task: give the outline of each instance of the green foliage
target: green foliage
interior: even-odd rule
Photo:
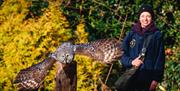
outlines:
[[[39,16],[43,14],[43,9],[44,11],[46,7],[47,8],[49,3],[47,1],[41,0],[32,0],[32,3],[30,7],[29,6],[29,10],[33,17],[34,16]]]
[[[72,28],[77,25],[77,21],[78,23],[80,19],[80,17],[84,18],[86,26],[86,31],[88,31],[89,32],[91,36],[89,36],[91,40],[108,37],[116,37],[118,38],[120,31],[120,30],[123,26],[122,27],[124,19],[125,21],[125,16],[129,14],[129,15],[133,15],[135,14],[128,11],[131,10],[128,5],[121,5],[121,2],[117,0],[108,1],[100,0],[85,1],[81,0],[83,1],[76,1],[66,2],[64,1],[61,6],[61,8],[64,12],[64,14],[69,18],[67,19],[71,22]]]
[[[164,80],[164,82],[162,82],[162,86],[167,87],[165,88],[169,91],[174,90],[180,90],[180,78],[179,80],[180,76],[179,74],[180,70],[180,61],[179,63],[180,57],[180,47],[174,47],[172,48],[167,48],[166,51],[166,59],[167,59],[165,67]],[[168,49],[169,49],[169,53],[168,54]]]
[[[166,63],[165,78],[166,79],[172,79],[170,80],[164,80],[166,81],[162,84],[164,85],[165,85],[165,86],[168,91],[180,89],[179,87],[180,85],[180,78],[179,80],[180,76],[179,74],[180,72],[180,64],[177,62],[169,61]]]

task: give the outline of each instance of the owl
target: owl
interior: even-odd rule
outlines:
[[[74,54],[73,50],[72,45],[69,41],[68,43],[64,43],[59,46],[57,50],[44,60],[41,62],[37,64],[31,66],[31,67],[24,69],[21,70],[17,75],[14,81],[14,85],[15,83],[19,91],[20,90],[31,90],[38,89],[41,85],[44,79],[48,73],[49,69],[51,69],[52,68],[54,63],[58,62],[63,63],[69,63],[73,60]]]
[[[65,42],[60,45],[54,53],[53,53],[47,58],[41,62],[37,64],[31,66],[31,67],[21,70],[17,75],[14,82],[19,90],[29,90],[38,89],[42,83],[45,77],[48,73],[49,69],[51,69],[54,63],[57,62],[64,65],[71,63],[73,61],[74,57],[75,54],[84,55],[89,57],[95,60],[96,61],[107,64],[110,64],[117,60],[121,57],[123,53],[121,45],[121,42],[113,38],[108,38],[110,39],[102,39],[86,43],[78,44],[73,44],[69,42]],[[62,66],[61,69],[57,71],[63,70]],[[58,77],[59,75],[55,76]],[[63,65],[59,65],[61,66]]]

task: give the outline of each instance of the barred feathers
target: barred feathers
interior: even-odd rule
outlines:
[[[108,38],[110,39],[102,39],[95,41],[89,42],[91,43],[83,44],[79,44],[75,45],[74,49],[76,54],[85,55],[90,57],[96,60],[98,60],[103,63],[108,63],[108,64],[113,62],[119,59],[120,59],[121,55],[122,57],[123,52],[121,46],[121,42],[113,38]]]
[[[38,89],[39,87],[42,83],[45,77],[48,73],[48,71],[51,67],[52,69],[53,64],[57,61],[52,58],[48,58],[39,63],[28,68],[21,70],[17,75],[14,82],[17,86],[18,89],[21,90],[31,90]]]

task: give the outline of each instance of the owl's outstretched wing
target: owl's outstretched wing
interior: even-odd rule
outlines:
[[[16,87],[20,90],[31,90],[38,89],[41,84],[43,81],[48,72],[49,69],[52,68],[53,64],[57,61],[54,58],[50,57],[46,59],[41,62],[30,67],[22,70],[18,73],[14,81],[14,83],[18,86]]]
[[[75,54],[78,54],[88,56],[96,60],[99,60],[101,62],[106,63],[108,64],[113,62],[119,59],[121,58],[119,57],[121,57],[123,53],[121,45],[121,42],[117,40],[114,38],[111,38],[107,39],[102,39],[94,41],[84,44],[80,44],[74,45]]]

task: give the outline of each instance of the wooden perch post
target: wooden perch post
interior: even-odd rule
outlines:
[[[72,63],[68,64],[64,64],[57,62],[58,63],[58,67],[57,74],[55,80],[56,80],[56,84],[55,91],[76,91],[77,85],[77,62],[73,61]]]

